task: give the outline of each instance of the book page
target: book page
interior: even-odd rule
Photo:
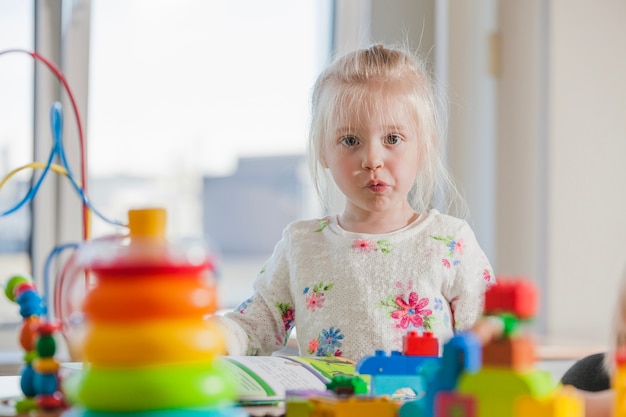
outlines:
[[[232,371],[236,378],[240,389],[238,398],[242,401],[285,400],[286,390],[313,390],[322,391],[326,389],[326,384],[333,375],[344,374],[354,374],[354,364],[345,360],[330,358],[318,358],[270,356],[239,356],[235,357],[229,356],[223,361]]]

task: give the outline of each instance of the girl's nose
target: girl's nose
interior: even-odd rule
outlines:
[[[369,171],[375,171],[380,168],[383,168],[384,164],[381,152],[377,150],[375,146],[368,146],[364,153],[362,164],[362,168]]]

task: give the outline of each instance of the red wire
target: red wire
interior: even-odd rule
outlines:
[[[11,50],[0,51],[0,56],[7,53],[18,52],[29,54],[34,59],[43,62],[54,74],[62,84],[69,97],[73,111],[75,115],[79,135],[80,155],[81,188],[84,195],[87,195],[87,163],[85,141],[83,128],[79,110],[73,93],[64,75],[58,67],[49,60],[35,51],[30,51],[19,49],[9,49]],[[85,241],[89,238],[88,211],[87,204],[83,201],[82,212],[83,240]]]

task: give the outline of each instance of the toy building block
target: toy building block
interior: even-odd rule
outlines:
[[[410,330],[403,337],[403,346],[402,351],[404,355],[411,356],[439,356],[439,342],[432,332],[424,332],[421,336],[416,330]]]
[[[384,350],[377,350],[373,356],[367,356],[358,361],[356,366],[356,370],[359,374],[380,375],[414,375],[419,374],[424,365],[438,359],[437,357],[423,356],[408,356],[404,355],[399,351],[391,351],[388,356]]]
[[[363,357],[356,365],[356,372],[363,375],[371,375],[370,388],[371,395],[392,395],[404,388],[408,388],[418,395],[424,394],[425,389],[425,379],[429,379],[438,372],[440,361],[440,357],[420,356],[406,356],[398,351],[393,351],[387,356],[383,350],[377,350],[374,356]]]
[[[465,373],[459,378],[458,393],[475,396],[478,406],[478,412],[477,417],[514,417],[514,403],[519,397],[528,396],[535,398],[546,398],[554,393],[554,383],[551,376],[548,372],[536,370],[525,372],[518,372],[503,368],[483,368],[478,372],[471,374]]]
[[[615,393],[613,408],[613,416],[619,417],[626,416],[626,348],[623,347],[618,349],[615,355],[615,362],[616,368],[612,376],[611,385]]]
[[[511,339],[496,339],[487,344],[483,348],[483,366],[493,366],[509,368],[520,372],[532,369],[536,361],[535,354],[535,346],[533,340],[527,337],[518,337]]]
[[[399,417],[434,417],[435,398],[441,393],[456,390],[460,376],[467,373],[471,374],[479,371],[481,367],[482,345],[477,337],[472,332],[463,332],[453,337],[444,344],[439,370],[435,373],[425,377],[426,391],[423,397],[417,400],[405,402],[400,409]]]
[[[332,378],[326,385],[327,390],[331,391],[338,396],[348,396],[368,393],[368,389],[367,384],[363,378],[355,375],[337,375],[332,377]]]
[[[391,396],[400,395],[410,397],[420,397],[426,394],[427,386],[425,379],[422,375],[375,375],[371,377],[370,386],[370,393],[374,396]]]
[[[355,397],[342,398],[334,397],[316,397],[309,399],[314,406],[309,417],[397,417],[398,409],[398,404],[386,397],[366,397],[359,396]]]
[[[535,398],[527,395],[521,396],[514,402],[514,417],[584,417],[585,413],[584,406],[584,401],[576,389],[570,386],[565,386],[558,390],[552,395],[546,398]]]
[[[438,389],[445,390],[452,390],[456,389],[460,375],[463,373],[475,373],[481,369],[482,359],[482,346],[479,340],[470,332],[463,332],[453,337],[444,345],[443,354],[441,360],[441,369],[437,378]]]
[[[317,395],[317,393],[309,392],[308,395],[300,395],[299,393],[296,395],[292,394],[288,391],[286,394],[285,411],[285,417],[309,417],[313,408],[313,404],[310,400],[311,396]]]
[[[472,396],[459,394],[455,392],[443,391],[438,393],[435,398],[434,413],[434,417],[476,417],[477,413],[476,410],[477,406],[475,398]]]
[[[504,313],[511,313],[520,319],[527,319],[531,318],[535,315],[537,308],[537,294],[536,289],[533,283],[527,280],[521,279],[514,280],[510,278],[505,278],[499,277],[497,283],[487,289],[485,296],[484,315]]]

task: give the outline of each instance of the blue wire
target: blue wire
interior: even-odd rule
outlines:
[[[0,214],[0,217],[13,213],[19,209],[25,204],[30,202],[38,191],[42,183],[49,171],[54,159],[55,152],[54,145],[51,152],[46,165],[43,172],[33,187],[29,191],[23,199],[12,208],[7,210]]]
[[[58,245],[52,250],[46,259],[44,266],[44,273],[43,277],[44,289],[44,317],[48,319],[49,304],[51,296],[50,291],[50,277],[49,270],[53,259],[57,256],[63,251],[70,248],[74,249],[78,248],[79,244],[77,243],[68,243],[66,244]]]
[[[74,189],[79,195],[83,203],[93,212],[104,221],[114,225],[126,227],[126,225],[119,221],[109,219],[99,212],[88,200],[82,188],[78,186],[66,157],[62,142],[62,134],[63,120],[61,103],[55,102],[51,109],[51,125],[53,132],[55,148],[62,165],[66,170],[68,178]]]
[[[43,172],[33,187],[29,191],[23,199],[13,207],[0,214],[0,218],[18,210],[27,203],[31,202],[37,193],[43,181],[47,175],[56,155],[60,159],[61,165],[65,168],[68,178],[74,189],[80,197],[82,201],[93,213],[106,222],[118,226],[127,227],[124,223],[116,220],[112,220],[106,217],[97,210],[88,200],[82,188],[76,182],[67,160],[62,142],[63,118],[62,106],[60,102],[54,102],[50,111],[50,121],[53,137],[53,145],[47,162]]]

